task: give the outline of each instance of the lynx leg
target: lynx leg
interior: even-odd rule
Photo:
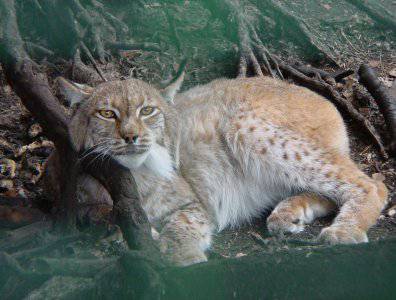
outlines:
[[[383,183],[372,179],[359,170],[353,162],[348,159],[346,163],[344,158],[343,160],[345,163],[335,175],[338,187],[333,191],[327,191],[338,199],[341,206],[339,213],[330,227],[323,229],[319,237],[322,240],[331,244],[345,243],[347,244],[354,243],[367,242],[368,240],[366,232],[371,226],[375,224],[379,216],[387,201],[387,197],[388,193],[387,189]]]
[[[305,140],[296,137],[288,140],[284,138],[277,140],[270,138],[260,153],[266,160],[268,168],[273,168],[272,174],[279,174],[278,180],[290,185],[297,189],[323,196],[333,201],[340,207],[340,211],[331,226],[322,230],[319,238],[330,244],[346,244],[368,242],[366,231],[375,223],[387,201],[387,189],[383,183],[372,179],[363,173],[349,157],[335,151],[322,149]],[[281,147],[286,142],[289,147]]]
[[[304,193],[300,195],[288,198],[280,202],[275,208],[267,220],[267,228],[271,234],[297,233],[303,231],[304,227],[304,224],[309,224],[317,218],[325,216],[335,210],[336,206],[333,202],[313,194]]]
[[[386,203],[387,197],[387,189],[383,183],[372,179],[359,170],[355,163],[348,157],[333,153],[323,153],[319,155],[314,155],[314,161],[310,160],[313,168],[307,169],[313,173],[302,172],[305,188],[317,194],[321,194],[335,201],[340,208],[340,212],[336,217],[332,225],[322,230],[319,238],[322,240],[331,244],[347,244],[364,242],[368,241],[366,232],[376,221]],[[301,170],[306,169],[302,164]]]
[[[212,228],[207,215],[202,208],[197,205],[192,205],[194,206],[173,213],[168,219],[160,234],[160,247],[161,251],[170,262],[180,266],[184,266],[207,261],[205,250],[209,248],[211,241],[211,236]]]

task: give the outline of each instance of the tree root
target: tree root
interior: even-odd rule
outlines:
[[[77,49],[74,56],[70,75],[71,79],[79,83],[86,83],[94,85],[95,84],[102,81],[102,79],[99,75],[97,71],[94,70],[90,67],[84,64],[81,59],[80,53],[80,49]]]
[[[240,25],[238,33],[239,37],[239,50],[240,54],[239,67],[238,77],[246,77],[249,72],[248,68],[252,66],[252,71],[254,75],[260,76],[264,76],[264,73],[269,75],[274,78],[278,77],[283,79],[283,76],[276,61],[272,59],[271,55],[267,49],[263,44],[258,37],[257,33],[253,27],[243,23],[240,23],[245,25]],[[253,49],[250,45],[253,45],[259,50],[255,52],[260,54],[259,56],[264,65],[260,65],[260,63]],[[271,66],[270,59],[274,67]]]
[[[395,14],[393,14],[387,9],[377,0],[346,0],[360,10],[363,11],[370,17],[378,24],[387,30],[389,29],[396,32],[396,27]]]
[[[315,53],[321,54],[327,61],[332,63],[334,66],[338,66],[338,63],[331,53],[322,48],[315,40],[315,39],[310,32],[307,25],[305,21],[299,18],[291,13],[286,9],[278,1],[270,0],[263,0],[267,7],[271,7],[271,12],[274,12],[277,17],[276,20],[281,20],[285,23],[287,23],[287,29],[295,31],[293,35],[297,36],[300,43],[301,43],[306,47],[307,45],[311,47]]]
[[[292,66],[292,67],[305,75],[309,77],[314,77],[319,75],[320,77],[328,83],[333,85],[335,82],[339,82],[344,78],[354,74],[354,70],[341,70],[333,72],[330,73],[320,69],[298,63]]]
[[[388,88],[387,88],[380,82],[375,73],[373,69],[367,65],[364,64],[360,66],[358,71],[359,77],[359,81],[369,92],[373,97],[383,115],[391,137],[390,149],[393,155],[396,156],[396,98],[392,96]]]
[[[51,50],[39,45],[30,42],[26,42],[25,44],[28,52],[31,56],[38,57],[50,57],[54,56],[54,52]]]
[[[42,221],[27,225],[23,227],[16,229],[9,233],[9,236],[4,238],[0,240],[0,251],[4,251],[8,252],[16,249],[20,249],[24,245],[28,244],[36,235],[44,233],[48,231],[52,228],[52,221]]]
[[[162,50],[161,49],[157,44],[153,43],[142,43],[122,42],[107,42],[105,46],[111,49],[120,51],[121,50],[141,50],[158,52]]]
[[[110,265],[115,264],[119,258],[93,259],[86,259],[64,258],[60,259],[54,258],[37,258],[32,260],[31,267],[39,273],[51,276],[66,276],[89,277],[94,277],[99,272]]]
[[[85,44],[85,43],[82,42],[81,44],[81,48],[82,48],[89,59],[93,65],[95,69],[104,82],[107,82],[107,80],[104,75],[103,73],[97,64],[91,53]]]
[[[101,63],[106,63],[106,56],[103,42],[101,36],[101,26],[96,26],[99,24],[95,24],[95,22],[88,12],[80,2],[79,0],[71,0],[67,2],[70,2],[69,6],[73,13],[76,19],[84,26],[85,26],[86,32],[85,34],[80,34],[84,36],[88,34],[88,36],[91,40],[92,44],[94,45],[93,49],[98,58]]]
[[[76,217],[75,213],[76,205],[76,179],[80,171],[79,151],[84,149],[77,149],[78,145],[74,144],[70,135],[69,122],[59,102],[52,93],[45,76],[33,68],[31,61],[24,49],[22,40],[19,34],[13,0],[1,0],[0,5],[7,14],[2,18],[0,24],[4,30],[4,41],[1,45],[0,58],[7,78],[26,107],[36,118],[42,126],[47,136],[54,141],[57,150],[60,154],[63,177],[65,184],[62,195],[62,207],[66,214],[68,222],[74,224]],[[106,186],[112,197],[118,217],[117,221],[130,248],[143,249],[149,253],[155,253],[154,257],[161,257],[151,236],[151,228],[146,215],[140,204],[139,197],[134,180],[129,170],[123,167],[110,156],[106,160],[106,167],[97,163],[90,163],[85,160],[81,162],[87,172],[100,181]],[[78,1],[72,1],[77,6]]]
[[[70,235],[49,243],[41,247],[34,248],[32,249],[19,251],[15,253],[12,254],[12,257],[19,260],[23,261],[27,261],[33,258],[47,253],[51,251],[59,248],[70,243],[78,241],[82,239],[86,239],[88,236],[84,234],[77,234],[75,235]]]

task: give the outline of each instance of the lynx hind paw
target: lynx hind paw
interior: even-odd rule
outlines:
[[[340,244],[352,244],[363,243],[368,242],[368,238],[366,232],[358,228],[351,226],[335,226],[333,225],[322,230],[318,238],[318,240],[331,245]]]
[[[267,222],[267,228],[271,235],[283,235],[286,233],[298,233],[303,231],[304,229],[304,225],[300,222],[296,222],[299,221],[292,218],[292,217],[288,215],[284,215],[277,213],[273,213],[268,217]]]

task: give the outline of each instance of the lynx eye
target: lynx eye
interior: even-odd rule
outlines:
[[[99,109],[98,114],[104,118],[109,119],[114,119],[116,116],[115,112],[111,110],[100,110]]]
[[[146,106],[142,108],[141,107],[140,113],[141,115],[146,116],[152,114],[154,112],[155,108],[151,106]]]

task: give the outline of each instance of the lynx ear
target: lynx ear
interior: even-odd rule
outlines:
[[[82,107],[79,107],[71,119],[69,126],[69,130],[72,140],[73,143],[77,151],[79,151],[83,150],[84,146],[84,142],[86,137],[88,124],[89,124],[89,108],[88,104],[82,104]]]
[[[59,92],[66,101],[69,107],[70,106],[71,107],[77,103],[78,103],[85,99],[89,98],[93,91],[93,88],[87,85],[80,84],[69,81],[62,77],[58,77],[56,80],[57,87]]]
[[[161,93],[165,100],[172,104],[174,103],[174,98],[177,93],[180,89],[184,80],[185,74],[186,60],[183,60],[181,64],[175,77],[168,82],[167,84],[166,82],[166,87],[160,90]]]

